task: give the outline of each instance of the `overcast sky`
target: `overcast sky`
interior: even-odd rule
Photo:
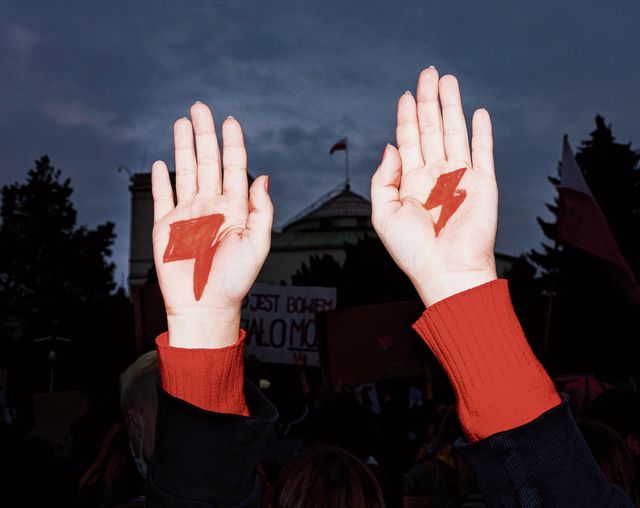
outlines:
[[[344,179],[343,154],[327,155],[333,142],[349,136],[353,189],[369,198],[369,181],[386,142],[394,142],[396,97],[414,86],[419,69],[431,65],[459,77],[468,119],[476,107],[487,107],[492,114],[496,138],[496,162],[501,195],[498,251],[516,255],[535,247],[543,239],[535,220],[555,193],[545,177],[555,171],[565,132],[574,146],[593,130],[596,113],[604,115],[618,139],[640,148],[640,2],[628,0],[614,2],[410,1],[195,1],[61,2],[13,0],[0,2],[0,185],[23,179],[34,159],[46,153],[72,180],[80,223],[92,225],[114,220],[118,237],[114,251],[119,284],[127,272],[130,206],[127,175],[116,171],[121,164],[135,171],[147,171],[155,158],[171,161],[173,120],[187,114],[190,104],[198,99],[211,105],[218,120],[232,114],[245,126],[251,174],[270,173],[278,226]]]

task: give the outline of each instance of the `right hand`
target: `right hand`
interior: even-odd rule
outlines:
[[[380,238],[394,260],[412,281],[424,303],[428,305],[470,288],[496,279],[494,248],[497,225],[498,193],[494,170],[492,129],[488,112],[482,108],[474,113],[472,146],[470,150],[458,83],[455,77],[448,75],[440,79],[435,68],[427,68],[420,74],[417,90],[417,102],[409,92],[399,99],[397,110],[397,148],[387,144],[380,166],[371,180],[372,222]],[[466,197],[437,236],[434,227],[439,209],[427,210],[424,205],[439,176],[462,168],[468,168],[457,188],[466,190]]]

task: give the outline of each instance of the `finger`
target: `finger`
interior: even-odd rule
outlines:
[[[474,170],[478,170],[490,176],[495,177],[495,173],[493,151],[493,141],[492,126],[490,116],[486,109],[479,109],[473,114],[472,125],[472,158]]]
[[[223,150],[223,166],[224,170],[223,179],[223,193],[227,196],[247,199],[248,193],[247,170],[247,158],[242,129],[240,123],[232,117],[228,117],[224,122],[222,126]]]
[[[399,98],[397,109],[397,124],[396,135],[399,153],[402,159],[402,172],[405,174],[415,169],[423,167],[424,165],[420,144],[420,138],[416,106],[415,100],[410,92],[406,92]]]
[[[220,154],[213,116],[208,106],[197,101],[192,107],[190,111],[195,133],[195,138],[197,153],[197,174],[198,192],[205,194],[220,194],[221,188]]]
[[[442,110],[445,153],[447,160],[466,163],[470,165],[469,143],[465,120],[463,112],[459,87],[457,79],[451,75],[446,75],[441,78],[439,84],[440,99]]]
[[[152,183],[152,191],[154,206],[154,221],[158,221],[171,212],[174,208],[174,198],[168,169],[166,164],[162,161],[156,161],[152,166],[152,173],[151,177]]]
[[[439,100],[439,77],[438,72],[435,68],[431,67],[422,71],[418,79],[417,92],[417,108],[421,146],[423,157],[427,164],[444,160],[445,156],[443,135],[442,116]]]
[[[186,118],[181,118],[174,123],[174,141],[175,153],[176,175],[176,190],[178,202],[179,203],[195,195],[197,189],[196,174],[196,159],[194,151],[193,134],[191,122]]]
[[[269,250],[271,239],[271,232],[273,220],[273,206],[270,198],[268,189],[269,183],[269,178],[263,175],[257,178],[253,183],[249,191],[249,213],[246,227],[247,231],[247,235],[257,250],[259,256],[266,256]]]
[[[401,206],[399,194],[399,188],[402,177],[402,161],[399,153],[397,149],[388,143],[383,152],[382,160],[371,181],[372,217],[373,224],[377,223],[394,212]]]

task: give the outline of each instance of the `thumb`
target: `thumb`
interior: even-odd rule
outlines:
[[[388,143],[383,152],[382,160],[371,181],[372,219],[374,223],[381,223],[385,218],[396,210],[401,206],[400,200],[399,189],[401,181],[402,164],[398,149]]]
[[[266,256],[270,248],[271,234],[274,210],[272,202],[269,195],[269,176],[263,175],[255,179],[249,190],[249,213],[246,226],[247,232],[247,236],[262,255]]]

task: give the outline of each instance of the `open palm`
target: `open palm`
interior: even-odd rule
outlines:
[[[223,150],[221,158],[211,110],[201,102],[191,107],[191,121],[186,118],[179,119],[174,125],[177,203],[175,203],[167,166],[162,160],[154,163],[152,170],[152,184],[154,203],[153,249],[156,268],[168,318],[170,338],[175,339],[179,334],[176,326],[172,337],[172,322],[188,323],[190,327],[199,322],[210,322],[220,328],[220,316],[232,315],[234,320],[239,319],[239,310],[241,302],[255,280],[269,251],[273,209],[268,193],[268,178],[263,176],[256,179],[249,190],[247,180],[247,159],[241,127],[238,121],[229,116],[222,125]],[[170,235],[171,225],[177,222],[209,216],[213,214],[222,214],[224,219],[215,239],[217,247],[203,293],[198,299],[194,293],[194,260],[183,260],[167,262],[164,258]],[[230,337],[230,341],[237,339],[237,329],[234,336]]]
[[[491,122],[487,111],[482,109],[474,113],[472,144],[470,149],[457,79],[452,76],[439,77],[435,68],[427,68],[421,74],[418,81],[417,100],[408,92],[399,99],[397,111],[397,148],[387,144],[380,166],[372,180],[372,221],[377,232],[393,259],[412,280],[424,302],[428,305],[461,291],[496,278],[494,252],[497,218],[498,194],[494,170]],[[466,194],[463,201],[441,229],[436,227],[442,207],[426,209],[424,205],[440,177],[462,168],[467,168],[456,188]]]

